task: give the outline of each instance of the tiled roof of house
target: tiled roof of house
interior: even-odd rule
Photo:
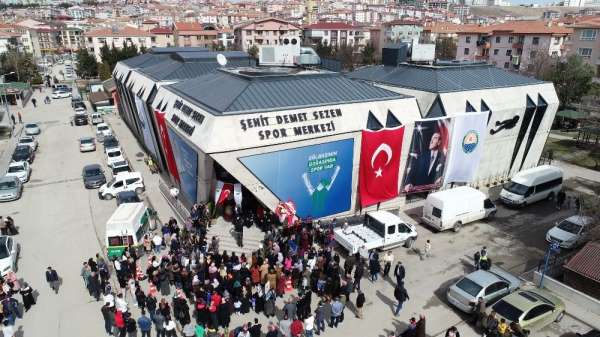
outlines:
[[[85,33],[85,36],[92,37],[139,37],[152,36],[152,33],[135,28],[127,26],[120,29],[104,28],[89,31]]]
[[[524,20],[522,21],[512,21],[503,23],[488,25],[462,25],[459,29],[458,33],[461,34],[475,33],[482,34],[491,34],[495,32],[508,32],[516,34],[541,34],[564,35],[570,34],[573,32],[572,28],[567,27],[556,22],[548,21],[540,21],[536,20],[534,21]]]
[[[593,17],[589,18],[586,18],[582,20],[576,22],[570,27],[577,28],[600,28],[600,17]]]
[[[423,27],[424,32],[437,33],[456,33],[460,30],[461,25],[448,22],[433,22],[428,24],[427,24]]]
[[[304,29],[325,30],[340,30],[356,29],[361,28],[347,23],[341,22],[320,22],[304,26]]]
[[[169,27],[157,27],[150,30],[150,33],[155,34],[172,34],[173,32],[171,28]]]
[[[600,282],[600,242],[591,242],[587,244],[564,265],[564,268],[594,281]]]
[[[184,31],[202,31],[203,29],[202,25],[196,22],[177,22],[173,25],[175,26],[175,30]]]

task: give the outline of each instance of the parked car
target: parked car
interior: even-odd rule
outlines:
[[[72,92],[72,87],[69,86],[65,84],[57,84],[54,86],[55,90],[57,90],[71,92]]]
[[[29,182],[31,171],[31,167],[27,161],[20,161],[18,162],[11,162],[8,167],[6,174],[6,176],[11,176],[16,177],[23,183]]]
[[[504,185],[500,193],[500,200],[508,206],[524,206],[544,199],[553,200],[554,198],[562,188],[563,172],[561,168],[548,165],[542,165],[537,167],[521,171],[513,176],[510,181]]]
[[[124,203],[137,203],[142,202],[138,194],[134,191],[123,191],[118,193],[117,192],[116,198],[117,206]]]
[[[109,127],[106,123],[101,123],[97,125],[96,138],[98,141],[102,142],[104,139],[104,137],[112,135],[112,132]]]
[[[535,288],[517,291],[503,298],[487,309],[488,313],[494,310],[499,321],[503,317],[509,325],[512,322],[516,322],[524,329],[531,330],[538,330],[554,322],[558,322],[564,317],[565,309],[564,302],[546,290]]]
[[[71,93],[70,91],[56,90],[52,93],[52,96],[50,96],[54,99],[59,99],[71,97]]]
[[[448,288],[446,295],[447,301],[460,310],[468,313],[476,309],[476,305],[479,298],[483,298],[486,305],[490,305],[500,298],[518,289],[521,285],[521,281],[516,277],[500,268],[493,267],[488,271],[482,270],[478,270],[467,275]]]
[[[85,188],[91,189],[92,188],[97,188],[101,186],[106,183],[106,178],[103,171],[102,167],[98,164],[85,165],[82,171],[82,177],[84,184]]]
[[[130,172],[132,171],[130,167],[128,162],[125,160],[121,161],[115,162],[111,165],[112,172],[114,177],[115,176],[122,172]]]
[[[36,154],[34,152],[29,145],[17,145],[13,153],[12,157],[12,161],[16,162],[25,161],[32,163]]]
[[[119,192],[126,191],[133,191],[136,193],[141,194],[145,189],[141,173],[137,172],[124,172],[116,175],[112,180],[105,184],[101,186],[98,192],[100,199],[109,200],[115,197]]]
[[[106,151],[106,157],[107,165],[112,168],[114,163],[126,161],[120,148],[113,148]]]
[[[10,177],[3,176],[5,177],[0,178],[0,202],[11,201],[19,199],[21,197],[23,186],[21,182],[18,178],[14,177]]]
[[[106,137],[105,138],[103,144],[105,153],[109,150],[114,148],[118,148],[119,147],[119,143],[115,136],[111,135]]]
[[[87,152],[94,151],[96,150],[96,146],[95,141],[93,137],[81,137],[79,141],[79,146],[80,152]]]
[[[77,112],[83,112],[83,113],[87,112],[87,108],[84,102],[80,101],[81,102],[76,102],[73,106],[74,110]]]
[[[36,139],[34,137],[30,136],[22,136],[19,140],[17,145],[26,145],[31,147],[33,151],[36,151],[38,147],[38,143]]]
[[[96,125],[104,122],[101,114],[97,113],[95,113],[91,115],[91,123],[94,125]]]
[[[88,124],[88,118],[86,114],[76,113],[74,116],[74,125],[79,126]]]
[[[71,100],[71,105],[74,109],[76,105],[76,104],[81,103],[83,104],[83,100],[79,97],[72,97]]]
[[[589,229],[593,219],[590,217],[578,215],[575,215],[556,223],[558,224],[549,230],[546,235],[546,241],[550,243],[555,242],[559,244],[561,248],[565,248],[567,249],[574,248],[584,243],[588,238]]]
[[[41,132],[39,125],[36,123],[26,123],[24,127],[25,135],[39,135]]]
[[[20,248],[13,238],[9,236],[2,235],[0,238],[0,273],[2,277],[6,276],[10,272],[17,272],[17,264]]]

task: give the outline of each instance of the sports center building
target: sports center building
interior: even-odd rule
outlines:
[[[186,204],[203,201],[217,202],[228,188],[231,200],[246,209],[254,209],[260,206],[275,210],[281,202],[293,202],[297,216],[317,218],[352,215],[374,209],[395,209],[403,207],[409,199],[456,183],[482,187],[501,182],[520,170],[536,166],[558,106],[558,100],[553,85],[484,65],[460,66],[423,66],[409,65],[365,67],[346,75],[315,69],[251,67],[249,58],[243,53],[225,53],[228,63],[220,67],[213,52],[170,49],[133,58],[118,64],[113,74],[117,85],[119,113],[163,170],[163,180],[179,187],[181,200]],[[474,171],[456,179],[454,163],[462,163],[460,155],[472,155]],[[373,196],[377,202],[365,202],[369,188],[364,181],[374,184],[386,180],[387,196]],[[380,137],[375,147],[369,148],[364,137]],[[385,142],[381,137],[386,131],[394,135]],[[455,139],[462,139],[462,145],[456,145]],[[468,130],[459,135],[455,130]]]

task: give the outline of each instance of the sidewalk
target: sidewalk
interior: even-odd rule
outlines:
[[[123,151],[128,159],[133,170],[141,173],[143,177],[146,191],[144,192],[144,196],[148,202],[148,206],[156,211],[159,219],[162,223],[167,222],[170,217],[176,216],[167,201],[163,196],[160,190],[160,175],[151,173],[149,167],[144,161],[146,154],[137,140],[123,120],[116,113],[103,116],[105,122],[109,124],[117,138]]]

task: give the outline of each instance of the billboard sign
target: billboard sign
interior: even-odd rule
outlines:
[[[181,191],[189,202],[194,203],[197,201],[198,156],[196,151],[189,145],[174,131],[169,127],[167,127],[170,141],[175,159],[177,170],[180,180],[180,189]]]
[[[279,200],[286,202],[291,200],[296,204],[297,214],[300,218],[318,218],[348,211],[351,205],[353,159],[354,139],[348,139],[332,142],[243,157],[239,159]]]

